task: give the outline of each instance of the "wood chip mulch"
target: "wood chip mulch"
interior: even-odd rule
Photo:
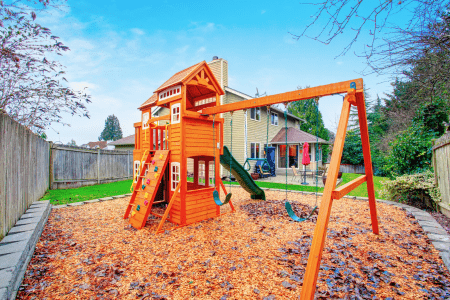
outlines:
[[[316,215],[304,223],[296,223],[290,220],[284,212],[284,192],[266,191],[267,202],[252,200],[243,189],[232,187],[233,202],[237,212],[170,231],[171,226],[167,221],[165,234],[153,235],[159,219],[151,218],[144,229],[138,231],[130,227],[127,221],[122,219],[129,198],[53,210],[30,263],[18,295],[18,299],[299,299],[300,292],[316,220]],[[379,203],[380,236],[372,235],[368,203],[364,201],[344,199],[334,201],[316,294],[316,299],[448,299],[450,295],[450,276],[438,254],[414,218],[399,208]],[[306,215],[315,203],[315,196],[289,193],[289,199],[298,214]],[[221,211],[230,210],[228,206]]]

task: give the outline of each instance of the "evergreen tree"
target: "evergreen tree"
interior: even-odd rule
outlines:
[[[76,142],[73,138],[67,145],[72,146],[77,146]]]
[[[105,122],[105,126],[99,138],[98,137],[99,141],[104,140],[106,141],[109,140],[115,141],[122,138],[122,131],[119,122],[118,118],[114,115],[109,115],[111,116],[108,116]]]
[[[328,130],[325,128],[322,116],[320,112],[317,107],[314,99],[308,99],[289,103],[288,108],[288,112],[302,119],[306,120],[306,122],[303,122],[299,125],[301,130],[317,136],[323,139],[328,141],[329,137]],[[322,145],[322,160],[325,162],[328,157],[329,149],[329,145]],[[318,153],[318,151],[315,152]]]

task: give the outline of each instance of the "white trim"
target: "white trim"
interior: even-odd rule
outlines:
[[[248,148],[247,150],[248,144],[247,146],[248,141],[247,128],[247,110],[245,110],[244,115],[245,115],[244,124],[244,161],[248,158],[247,154]]]
[[[170,87],[164,90],[159,92],[158,95],[159,100],[161,100],[172,97],[177,95],[181,95],[181,85],[175,85],[177,86]]]
[[[173,104],[170,109],[171,111],[171,124],[175,124],[180,123],[181,117],[181,103],[175,103],[177,104]],[[178,110],[174,115],[174,109],[178,109]],[[174,119],[175,116],[177,116],[178,117]]]
[[[170,181],[171,187],[171,191],[175,191],[178,184],[179,184],[180,178],[180,163],[178,162],[172,162],[170,166],[170,172],[171,176]]]

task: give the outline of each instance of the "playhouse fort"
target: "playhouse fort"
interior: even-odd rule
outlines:
[[[244,168],[236,162],[227,147],[223,145],[224,120],[220,114],[231,113],[231,129],[233,112],[280,103],[286,103],[337,94],[345,95],[327,177],[304,278],[301,299],[313,299],[333,201],[341,198],[366,181],[373,234],[379,233],[374,189],[369,137],[362,79],[351,80],[221,105],[220,98],[224,93],[207,63],[203,61],[177,73],[159,87],[149,99],[139,107],[142,113],[142,122],[135,123],[134,178],[132,187],[133,192],[124,216],[137,229],[144,227],[150,214],[162,218],[155,232],[160,232],[166,219],[179,227],[206,219],[220,216],[220,205],[229,204],[234,212],[234,208],[220,177],[220,166],[230,171],[240,184],[250,195],[252,199],[265,199],[264,191],[258,187]],[[358,114],[365,167],[365,174],[335,189],[342,154],[351,106],[356,106]],[[168,115],[152,118],[151,111],[154,106],[164,107],[171,111]],[[152,211],[152,205],[162,202],[167,202],[164,214],[160,215]],[[188,160],[193,166],[193,173],[188,177]],[[220,190],[227,194],[224,202],[220,199]]]
[[[220,179],[220,162],[222,161],[225,168],[230,169],[230,160],[234,161],[227,149],[223,147],[223,118],[217,115],[211,116],[203,116],[197,111],[220,104],[220,95],[225,94],[205,61],[177,73],[159,87],[151,97],[139,107],[142,112],[142,122],[135,123],[135,149],[133,153],[135,164],[134,192],[124,218],[131,213],[130,222],[137,229],[144,227],[149,214],[163,217],[151,211],[152,205],[165,200],[170,203],[169,221],[178,225],[185,225],[220,215],[220,208],[213,200],[213,190],[219,191],[223,184]],[[231,164],[232,172],[244,188],[256,199],[264,199],[264,193],[253,181],[249,175],[237,162]],[[151,119],[151,110],[154,105],[169,108],[171,113],[169,115]],[[188,160],[193,161],[193,177],[187,180],[187,168]]]

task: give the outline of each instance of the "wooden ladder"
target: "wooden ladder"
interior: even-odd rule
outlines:
[[[151,211],[156,195],[169,160],[169,154],[170,150],[157,150],[152,152],[151,150],[140,169],[140,172],[129,203],[123,218],[126,219],[131,214],[129,221],[131,225],[137,229],[140,229],[145,226],[148,217]]]

